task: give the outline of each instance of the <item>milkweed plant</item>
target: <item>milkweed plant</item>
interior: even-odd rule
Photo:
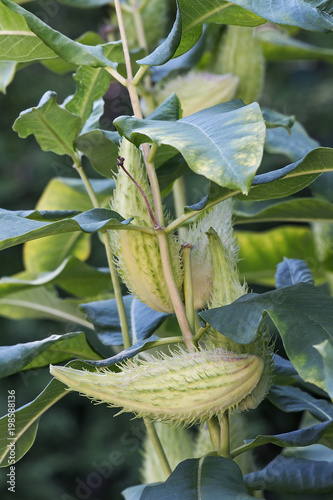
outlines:
[[[333,394],[332,205],[321,186],[332,185],[333,149],[320,146],[294,117],[261,107],[267,61],[305,59],[333,61],[333,50],[302,42],[303,31],[320,32],[332,42],[333,12],[332,1],[296,0],[292,2],[236,0],[232,1],[100,0],[58,0],[68,6],[91,9],[107,5],[108,27],[100,34],[88,32],[75,41],[54,29],[18,1],[2,0],[0,4],[0,71],[3,92],[21,66],[39,62],[55,73],[72,73],[77,90],[60,103],[52,89],[20,114],[12,127],[22,139],[32,134],[42,150],[68,157],[71,176],[52,178],[34,209],[0,211],[0,249],[24,244],[24,271],[0,281],[1,299],[13,298],[11,309],[2,315],[23,319],[33,317],[24,300],[54,308],[53,317],[79,330],[0,348],[1,377],[42,367],[50,371],[51,382],[36,399],[0,419],[0,464],[14,471],[17,460],[28,460],[40,417],[63,397],[70,398],[73,391],[143,420],[146,430],[139,467],[143,484],[129,486],[122,492],[124,499],[237,498],[289,498],[330,498],[333,490]],[[284,412],[304,412],[298,428],[270,436],[260,429],[261,403]],[[105,111],[103,96],[116,81],[129,96],[131,112],[108,122],[99,120]],[[108,271],[87,264],[92,233],[97,233],[108,264]],[[268,444],[276,445],[275,457],[258,466],[255,449]],[[304,248],[303,260],[294,252],[295,245],[302,246],[304,231],[313,251]],[[266,231],[243,230],[257,223],[271,223]],[[171,331],[162,326],[175,317]],[[96,176],[88,178],[87,164]]]

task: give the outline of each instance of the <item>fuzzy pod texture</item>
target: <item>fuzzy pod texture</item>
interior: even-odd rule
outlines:
[[[247,104],[256,101],[260,96],[264,85],[265,67],[265,63],[263,53],[260,42],[255,35],[255,30],[252,28],[237,26],[228,26],[225,34],[222,40],[222,45],[214,66],[215,71],[222,73],[231,73],[239,78],[239,84],[236,97],[240,98]]]
[[[201,110],[215,105],[220,103],[232,100],[235,96],[239,80],[237,76],[231,75],[218,75],[210,73],[192,71],[184,75],[180,75],[174,78],[170,79],[155,86],[153,93],[154,99],[158,106],[167,99],[173,91],[175,92],[180,101],[184,118]],[[147,115],[149,110],[147,109]]]
[[[109,238],[112,251],[116,258],[117,269],[123,281],[131,292],[150,307],[156,311],[173,313],[173,308],[163,272],[159,246],[156,236],[138,231],[124,230],[122,231],[109,231]],[[126,219],[134,216],[133,224],[153,228],[153,224],[151,220],[143,197],[138,188],[121,168],[116,178],[116,187],[111,200],[111,208],[122,215]],[[124,138],[121,143],[118,154],[125,159],[124,166],[144,191],[151,207],[153,207],[153,198],[148,180],[141,151]],[[180,255],[180,246],[175,236],[169,235],[169,241],[172,264],[176,282],[181,296],[183,276]]]
[[[177,428],[168,424],[157,421],[154,425],[162,446],[172,470],[174,470],[179,463],[190,458],[194,458],[193,450],[194,446],[192,434],[187,428],[178,426]],[[150,438],[146,436],[143,445],[142,455],[143,459],[141,470],[142,481],[144,484],[164,482],[167,478],[162,468]]]
[[[220,416],[225,412],[238,407],[243,400],[255,389],[260,379],[264,366],[262,359],[255,355],[229,353],[222,349],[211,351],[201,349],[193,352],[180,351],[169,356],[161,354],[139,364],[132,360],[119,365],[120,373],[103,370],[92,372],[83,371],[61,366],[50,366],[51,374],[70,388],[96,401],[109,403],[113,407],[122,407],[122,411],[135,413],[138,417],[147,417],[154,421],[162,421],[177,425],[189,425],[207,420],[215,415]]]
[[[223,273],[224,268],[231,268],[231,271],[227,271],[227,274],[235,273],[238,254],[238,246],[233,232],[232,223],[232,200],[228,199],[220,203],[211,209],[206,211],[193,223],[188,228],[182,242],[192,245],[193,249],[191,253],[192,278],[194,299],[194,309],[201,309],[216,300],[216,296],[220,297],[221,290],[225,290],[226,286]],[[219,268],[221,263],[211,257],[209,230],[214,227],[219,243],[223,246],[225,255],[223,261],[223,267]],[[241,289],[240,294],[246,293]],[[211,307],[217,307],[217,305],[212,305]],[[238,275],[236,275],[238,284]]]

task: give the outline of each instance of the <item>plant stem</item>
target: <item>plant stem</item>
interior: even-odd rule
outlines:
[[[148,65],[141,65],[139,69],[133,78],[132,82],[135,87],[139,84],[142,78],[145,74],[147,70],[148,70],[150,66]]]
[[[214,450],[218,453],[219,453],[220,447],[220,430],[219,423],[217,417],[211,417],[207,422],[209,432],[212,444],[213,444]]]
[[[167,458],[156,431],[154,424],[146,418],[143,418],[147,431],[147,433],[154,447],[156,453],[158,457],[166,477],[169,477],[172,471]]]
[[[105,67],[105,69],[108,73],[120,83],[124,86],[127,87],[127,82],[125,78],[121,75],[119,74],[117,70],[114,69],[110,66]]]
[[[156,341],[153,341],[149,342],[144,346],[142,350],[148,350],[152,348],[159,347],[165,345],[177,343],[183,343],[183,337],[179,336],[175,337],[166,337]]]
[[[182,245],[182,256],[184,272],[184,286],[185,306],[186,314],[190,327],[193,332],[195,331],[195,321],[194,298],[192,280],[191,255],[192,245]]]
[[[125,350],[131,346],[131,342],[125,308],[121,292],[121,288],[119,278],[114,265],[113,258],[107,233],[103,231],[102,235],[109,267],[113,289],[115,294],[120,322],[123,340]],[[99,208],[99,203],[87,176],[78,160],[75,160],[74,167],[77,171],[86,189],[94,208]]]
[[[220,423],[220,450],[219,454],[222,456],[226,458],[230,458],[230,441],[229,420],[229,412],[225,412],[222,419]]]
[[[132,8],[133,16],[136,29],[137,37],[140,48],[141,46],[145,51],[146,55],[147,55],[149,51],[144,28],[141,14],[137,0],[130,0],[130,1]]]
[[[200,327],[193,339],[196,343],[199,341],[202,336],[206,331],[209,327],[209,325],[204,326],[206,327]]]
[[[175,213],[177,218],[181,217],[184,212],[184,208],[186,205],[186,197],[185,184],[184,177],[180,177],[176,179],[173,185],[173,194],[175,209]],[[181,239],[185,241],[186,233],[186,229],[183,227],[178,227],[178,234]]]
[[[175,280],[171,262],[168,238],[163,229],[159,229],[156,233],[158,239],[161,255],[161,259],[165,278],[175,313],[184,338],[184,342],[189,350],[193,350],[194,346],[192,338],[192,332],[187,319],[185,308],[180,296],[177,285]]]
[[[159,185],[154,164],[154,159],[158,146],[155,144],[152,145],[151,149],[149,149],[148,144],[144,144],[143,148],[145,156],[145,161],[147,172],[151,187],[153,197],[156,216],[157,222],[160,227],[164,227],[164,220],[163,209],[160,191]]]

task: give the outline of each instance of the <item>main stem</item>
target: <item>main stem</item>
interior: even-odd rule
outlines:
[[[113,288],[115,294],[123,339],[123,343],[125,350],[131,346],[131,342],[125,308],[122,296],[120,283],[118,275],[114,265],[113,258],[107,233],[103,231],[102,235],[105,247]],[[86,189],[94,208],[99,208],[99,203],[92,187],[79,161],[75,159],[74,163],[74,167],[77,171]]]

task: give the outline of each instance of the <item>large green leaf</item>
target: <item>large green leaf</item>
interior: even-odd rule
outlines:
[[[9,441],[8,430],[8,417],[6,415],[0,419],[0,467],[8,466],[9,455],[10,449],[7,444],[15,442],[15,460],[18,461],[24,456],[34,443],[38,427],[39,419],[47,410],[63,397],[69,393],[65,385],[54,379],[52,380],[38,397],[31,402],[16,410],[15,415],[15,437]],[[78,369],[92,369],[87,365],[78,361],[72,361],[67,366]]]
[[[74,41],[57,31],[47,25],[37,17],[23,8],[8,0],[1,0],[0,5],[1,22],[0,27],[0,36],[2,39],[0,57],[3,60],[8,60],[22,62],[40,59],[52,58],[58,56],[70,63],[77,65],[84,65],[96,67],[115,65],[104,55],[102,46],[91,46],[82,44]]]
[[[235,0],[231,2],[220,0],[212,0],[206,3],[199,0],[178,0],[178,14],[172,32],[163,44],[147,57],[139,61],[142,64],[157,65],[164,64],[173,56],[178,56],[189,50],[198,40],[202,32],[203,23],[213,23],[251,26],[255,26],[263,23],[267,20],[277,24],[290,25],[313,31],[326,31],[333,30],[333,22],[330,2],[322,2],[318,0],[294,0],[281,6],[280,0],[261,0],[254,2],[250,0]]]
[[[254,439],[246,440],[246,444],[241,447],[241,451],[244,452],[255,448],[264,445],[271,443],[281,447],[290,447],[309,446],[313,444],[321,444],[332,449],[333,447],[333,421],[326,421],[326,422],[303,429],[287,433],[276,435],[259,435]],[[234,450],[233,456],[237,456],[238,454],[236,450]]]
[[[274,287],[275,281],[276,266],[282,261],[284,257],[291,258],[299,258],[308,262],[316,279],[323,279],[323,271],[320,267],[316,254],[312,231],[308,227],[294,226],[282,226],[268,231],[256,232],[238,231],[237,236],[240,246],[240,250],[238,267],[241,277],[246,279],[247,283],[256,283]]]
[[[95,129],[81,135],[75,139],[75,147],[88,157],[94,169],[103,176],[109,178],[113,178],[117,169],[118,171],[117,161],[119,146],[119,135],[117,132]]]
[[[235,216],[234,220],[236,224],[241,223],[270,222],[274,221],[307,222],[333,222],[333,204],[326,201],[314,198],[295,198],[281,202],[277,202],[267,205],[267,202],[248,203],[239,201],[235,203],[233,209]]]
[[[186,208],[186,212],[199,211],[208,208],[226,199],[234,196],[238,199],[252,201],[258,201],[288,197],[298,192],[309,185],[315,180],[324,172],[329,172],[333,171],[333,148],[316,148],[308,153],[305,157],[298,161],[280,169],[263,174],[256,175],[252,184],[248,196],[244,196],[239,190],[234,190],[223,188],[214,183],[211,183],[208,194],[198,203]]]
[[[92,325],[84,319],[84,316],[79,309],[79,300],[67,299],[61,299],[52,291],[43,287],[13,293],[4,298],[0,299],[0,315],[12,319],[19,319],[43,318],[81,326],[89,329],[93,329]]]
[[[261,162],[265,137],[265,124],[259,107],[257,103],[245,106],[240,99],[211,107],[174,122],[164,121],[140,120],[130,117],[119,117],[114,122],[120,133],[130,140],[137,146],[145,142],[154,142],[159,146],[163,144],[172,146],[180,152],[191,169],[195,172],[206,177],[219,185],[238,189],[244,193],[248,191],[254,176]]]
[[[282,61],[298,59],[315,60],[320,60],[332,63],[333,61],[333,50],[329,48],[318,47],[290,37],[284,32],[272,27],[262,27],[256,35],[260,41],[266,60],[275,61]]]
[[[91,209],[72,218],[69,218],[54,222],[42,222],[29,219],[14,214],[9,211],[1,211],[0,214],[1,227],[0,232],[0,249],[4,249],[31,240],[51,235],[81,231],[88,233],[93,233],[100,230],[117,229],[125,229],[131,220],[125,221],[121,216],[112,210],[104,209]]]
[[[46,366],[51,363],[59,363],[74,358],[100,359],[100,356],[93,351],[87,342],[83,332],[72,332],[62,335],[52,335],[44,339],[25,343],[19,343],[12,346],[0,346],[0,378],[7,377],[24,369],[28,369]]]
[[[95,269],[76,258],[72,257],[64,260],[54,271],[48,272],[44,272],[32,278],[28,277],[30,273],[22,273],[13,277],[5,277],[0,279],[0,297],[8,296],[9,294],[36,287],[54,284],[58,285],[64,290],[79,297],[92,297],[110,290],[111,285],[110,280],[110,275],[108,270],[104,271],[99,269]]]
[[[37,240],[30,241],[24,245],[24,261],[25,269],[34,273],[53,271],[69,256],[74,256],[84,261],[88,258],[90,251],[90,236],[85,233],[76,232],[69,234],[58,234],[54,236],[44,237]],[[85,211],[93,207],[82,180],[78,179],[56,177],[51,180],[43,192],[37,204],[38,211],[70,210]],[[110,180],[90,179],[90,182],[99,202],[102,206],[106,204],[110,198],[115,184]],[[66,218],[65,214],[62,218]]]
[[[208,310],[200,313],[201,317],[230,339],[240,343],[250,343],[255,339],[264,313],[268,314],[280,333],[285,349],[290,360],[304,381],[311,383],[326,391],[325,374],[325,365],[322,356],[315,346],[326,341],[332,346],[333,340],[333,299],[320,291],[312,285],[305,283],[300,283],[293,286],[282,288],[259,295],[251,293],[243,296],[232,304],[224,307]],[[333,363],[333,359],[329,359],[325,362]]]
[[[244,477],[244,481],[248,488],[257,490],[262,490],[277,491],[281,493],[290,493],[298,495],[302,494],[311,493],[320,494],[333,491],[332,463],[331,462],[306,460],[289,457],[280,456],[276,458],[260,471],[249,474]]]
[[[281,410],[288,413],[293,412],[307,411],[311,414],[318,420],[322,422],[329,420],[333,420],[333,405],[324,399],[315,398],[306,392],[298,388],[290,386],[283,386],[273,385],[270,390],[268,397],[269,401]],[[332,434],[332,441],[331,445],[333,448],[333,431]]]
[[[234,461],[221,457],[205,456],[199,459],[194,459],[186,460],[178,465],[174,471],[164,483],[159,485],[148,485],[140,496],[140,500],[169,500],[172,498],[174,500],[209,500],[221,498],[224,500],[245,500],[253,498],[247,491],[245,487],[240,469]]]
[[[59,106],[56,101],[56,93],[52,92],[46,92],[36,107],[28,109],[21,113],[14,123],[13,128],[20,136],[24,138],[32,134],[34,135],[41,148],[45,151],[52,151],[59,155],[65,155],[74,156],[74,148],[73,143],[81,127],[81,121],[80,117]]]

